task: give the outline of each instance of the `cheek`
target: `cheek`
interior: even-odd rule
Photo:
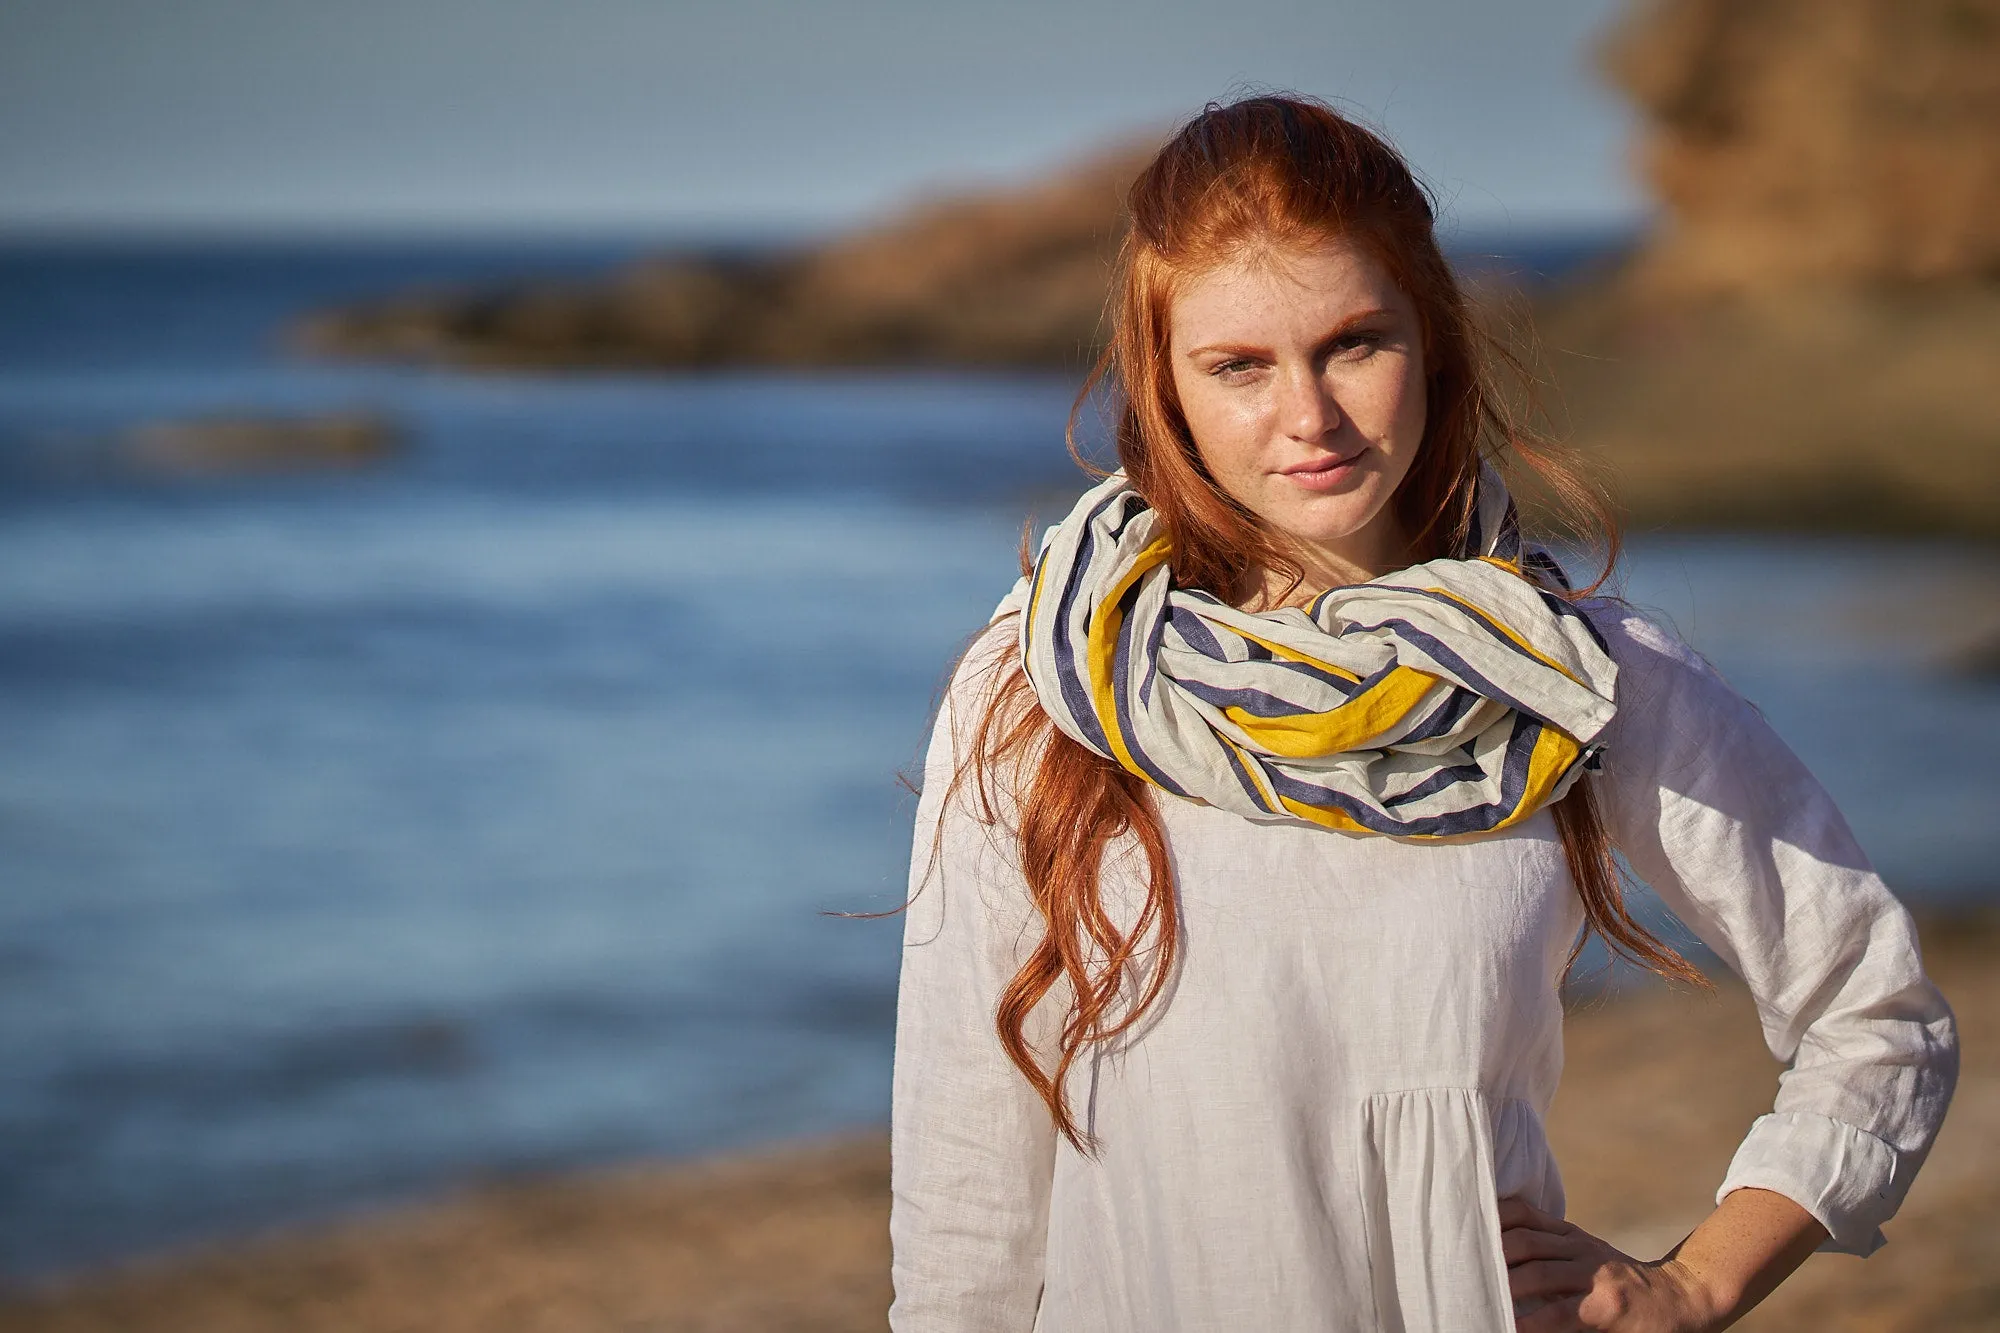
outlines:
[[[1224,395],[1213,392],[1210,386],[1196,384],[1180,388],[1181,409],[1199,456],[1215,481],[1227,487],[1232,478],[1254,467],[1263,431],[1253,394]]]
[[[1384,445],[1406,451],[1414,448],[1421,438],[1427,419],[1427,388],[1419,365],[1411,359],[1397,365],[1384,367],[1382,373],[1366,390],[1372,434]]]
[[[1401,484],[1421,448],[1428,419],[1427,401],[1428,389],[1419,366],[1412,365],[1392,376],[1385,376],[1376,387],[1377,391],[1372,397],[1372,420],[1365,429],[1381,451],[1385,464],[1385,478],[1391,491]]]

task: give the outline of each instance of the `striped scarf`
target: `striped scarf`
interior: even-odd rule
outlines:
[[[1201,590],[1171,587],[1169,547],[1156,515],[1117,472],[1090,490],[1046,538],[1032,574],[995,613],[1024,610],[1019,642],[1026,672],[1042,708],[1065,734],[1163,790],[1261,820],[1304,821],[1348,833],[1437,838],[1505,829],[1563,794],[1601,748],[1593,742],[1613,716],[1616,668],[1594,626],[1564,599],[1535,580],[1562,584],[1561,570],[1546,552],[1525,546],[1499,474],[1486,466],[1478,483],[1475,521],[1460,558],[1435,560],[1320,594],[1308,607],[1246,613]]]

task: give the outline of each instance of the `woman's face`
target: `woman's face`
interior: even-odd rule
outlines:
[[[1367,250],[1343,239],[1303,249],[1253,252],[1184,280],[1170,310],[1170,355],[1174,384],[1198,454],[1216,483],[1295,548],[1307,571],[1308,591],[1369,578],[1405,564],[1407,540],[1388,501],[1409,471],[1426,424],[1426,386],[1420,322],[1412,303]]]

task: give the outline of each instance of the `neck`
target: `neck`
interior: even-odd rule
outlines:
[[[1302,574],[1295,587],[1287,574],[1261,567],[1249,571],[1245,581],[1245,599],[1238,604],[1254,612],[1288,605],[1303,606],[1328,589],[1357,584],[1408,566],[1415,558],[1399,525],[1385,524],[1376,531],[1358,535],[1336,547],[1296,542],[1290,551]]]

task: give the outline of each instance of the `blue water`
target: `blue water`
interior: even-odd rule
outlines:
[[[28,1275],[506,1173],[708,1150],[884,1118],[898,925],[827,917],[900,901],[912,800],[894,778],[916,760],[939,671],[1007,586],[1023,513],[1077,486],[1059,440],[1073,385],[1057,376],[910,375],[503,378],[288,362],[274,330],[302,305],[407,283],[611,263],[605,250],[0,250],[0,1054],[0,1275]],[[1915,900],[1982,894],[1994,884],[2000,692],[1938,669],[1966,628],[1961,597],[1990,591],[2000,559],[1950,544],[1655,538],[1636,543],[1627,591],[1670,616],[1758,703],[1835,791],[1885,872]],[[116,441],[136,423],[210,411],[356,409],[398,421],[411,447],[371,470],[220,479],[152,475],[120,463]]]

